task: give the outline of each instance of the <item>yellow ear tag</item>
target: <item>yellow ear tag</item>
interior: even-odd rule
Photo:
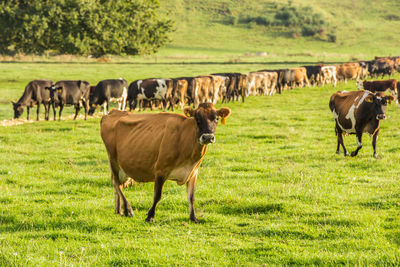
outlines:
[[[365,97],[365,101],[369,103],[372,103],[373,101],[371,97],[367,97],[366,99]]]
[[[221,119],[221,124],[224,125],[225,125],[226,121],[226,119],[227,118],[223,117]]]
[[[62,91],[63,90],[59,89],[58,92],[61,93]]]
[[[388,102],[390,105],[391,105],[393,101],[389,99]]]

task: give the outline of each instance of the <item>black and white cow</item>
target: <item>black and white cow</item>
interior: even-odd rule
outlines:
[[[172,79],[159,79],[149,78],[151,79],[137,80],[131,83],[128,88],[128,92],[127,101],[129,104],[130,110],[135,109],[139,101],[147,101],[158,100],[162,102],[163,106],[163,109],[165,112],[167,99],[169,99],[171,96],[173,85]]]
[[[113,79],[103,80],[98,83],[95,88],[89,99],[90,107],[88,114],[91,115],[93,114],[98,104],[99,105],[104,105],[104,115],[108,114],[109,108],[109,102],[118,102],[118,110],[125,110],[125,108],[128,92],[127,87],[128,89],[128,84],[126,80],[121,78],[119,79]]]
[[[331,96],[329,106],[335,120],[335,129],[337,136],[337,148],[336,153],[340,153],[340,144],[343,148],[345,157],[348,153],[343,142],[343,134],[356,134],[357,138],[357,149],[351,153],[351,156],[356,156],[362,147],[362,134],[365,132],[371,134],[373,139],[372,144],[374,152],[374,157],[376,157],[376,144],[377,138],[380,128],[380,121],[386,118],[385,114],[387,103],[391,103],[394,99],[393,96],[382,93],[374,93],[362,90],[363,91],[341,92],[339,91]]]
[[[75,120],[82,105],[85,110],[85,119],[86,121],[89,107],[90,86],[89,82],[82,80],[62,80],[64,81],[59,81],[49,87],[46,87],[46,89],[50,90],[50,95],[53,109],[56,103],[60,106],[59,115],[59,121],[61,118],[61,116],[64,105],[74,105],[75,109],[75,113],[74,120]]]

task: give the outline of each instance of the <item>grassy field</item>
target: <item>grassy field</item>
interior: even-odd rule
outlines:
[[[350,82],[346,85],[296,89],[271,97],[251,97],[244,103],[228,103],[233,112],[226,125],[217,127],[217,143],[211,145],[200,170],[195,205],[201,224],[189,223],[185,188],[167,181],[154,223],[145,223],[146,214],[152,202],[153,184],[137,184],[125,191],[135,211],[133,219],[114,215],[114,198],[111,184],[106,152],[99,135],[99,116],[84,120],[43,121],[11,127],[0,127],[0,266],[20,265],[42,266],[57,265],[109,265],[116,266],[139,265],[229,266],[236,265],[250,266],[266,264],[301,264],[400,265],[400,186],[398,179],[400,156],[400,141],[399,136],[400,112],[395,105],[388,106],[388,119],[383,122],[377,146],[378,158],[374,160],[370,137],[364,134],[364,146],[356,159],[335,154],[336,144],[333,120],[328,107],[329,96],[338,90],[353,90],[356,82]],[[43,64],[12,63],[0,65],[0,120],[9,119],[12,115],[10,100],[18,99],[27,81],[40,77],[48,77],[54,80],[84,77],[93,83],[105,78],[121,76],[129,80],[153,76],[172,77],[176,76],[205,74],[217,71],[248,71],[263,68],[262,64]],[[350,152],[356,148],[355,136],[347,136],[345,141]],[[64,118],[73,112],[73,108],[67,108]]]

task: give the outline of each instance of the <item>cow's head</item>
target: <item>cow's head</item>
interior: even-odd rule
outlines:
[[[394,99],[395,98],[391,95],[385,95],[384,93],[380,93],[376,94],[370,93],[365,99],[366,102],[372,105],[376,115],[376,119],[378,120],[382,120],[386,118],[386,108],[388,103],[391,104]]]
[[[19,118],[23,112],[24,108],[24,106],[22,104],[18,103],[12,102],[14,113],[14,119]]]
[[[202,103],[195,111],[190,107],[184,107],[184,114],[189,117],[193,117],[195,120],[199,130],[198,132],[199,142],[202,145],[204,145],[215,142],[215,134],[218,121],[221,117],[221,123],[225,125],[226,118],[230,115],[231,111],[229,108],[224,107],[217,110],[214,108],[213,104],[209,103]]]
[[[62,93],[62,89],[64,88],[54,85],[56,84],[53,84],[49,87],[45,87],[45,89],[50,91],[50,97],[53,102],[56,97],[57,94],[57,96]]]

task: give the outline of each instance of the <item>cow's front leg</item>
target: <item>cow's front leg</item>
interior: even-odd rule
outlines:
[[[46,104],[44,104],[45,110],[45,120],[48,121],[49,119],[50,105],[50,103]]]
[[[29,120],[29,109],[31,108],[27,107],[27,120]]]
[[[163,186],[165,182],[165,181],[164,177],[160,176],[158,176],[155,181],[154,190],[153,204],[149,211],[148,210],[148,215],[145,221],[147,222],[151,222],[154,221],[155,212],[156,206],[159,201],[161,198]]]
[[[351,153],[352,158],[353,157],[357,155],[359,151],[362,147],[362,132],[357,131],[359,132],[356,133],[357,139],[357,149]]]
[[[60,103],[59,116],[59,122],[61,120],[61,116],[63,108],[63,104]]]
[[[199,223],[199,222],[195,215],[194,207],[194,203],[195,199],[194,197],[197,175],[195,175],[186,183],[187,191],[187,196],[189,205],[190,219],[190,220],[194,222]]]
[[[75,112],[74,121],[76,119],[80,109],[80,105],[78,104],[76,104],[75,107]]]
[[[377,158],[376,151],[376,144],[379,131],[379,128],[378,131],[377,129],[373,135],[372,141],[372,145],[374,153],[373,152],[373,157]]]
[[[40,103],[38,103],[37,108],[37,121],[39,121],[40,105]]]

